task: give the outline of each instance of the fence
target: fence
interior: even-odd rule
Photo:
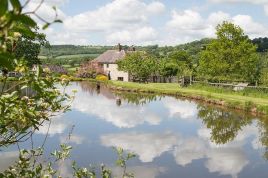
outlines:
[[[192,83],[197,83],[209,85],[219,87],[230,88],[237,91],[239,90],[248,89],[255,89],[257,90],[268,91],[268,87],[258,86],[249,86],[248,83],[240,83],[236,84],[222,83],[214,83],[208,82],[196,81],[192,81]]]

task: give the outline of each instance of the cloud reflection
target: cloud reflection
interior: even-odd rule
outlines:
[[[125,150],[129,150],[135,152],[138,156],[139,154],[139,159],[143,162],[152,162],[155,157],[158,157],[163,153],[172,149],[172,148],[177,142],[178,141],[177,136],[169,132],[161,134],[155,133],[157,134],[147,133],[138,133],[133,132],[133,133],[116,134],[112,134],[101,136],[101,143],[106,146],[112,146],[124,148]]]
[[[192,120],[196,120],[196,118],[198,111],[197,106],[196,104],[189,101],[181,101],[175,98],[169,97],[167,97],[163,100],[162,101],[163,107],[167,108],[169,112],[169,117],[173,118],[174,117],[178,117],[182,119]]]
[[[84,88],[89,87],[89,92],[82,92],[78,92],[74,102],[72,108],[86,114],[93,115],[100,119],[104,120],[111,123],[116,126],[120,128],[132,128],[142,124],[147,123],[151,125],[158,125],[162,122],[163,118],[161,118],[157,112],[150,109],[150,104],[145,104],[141,106],[134,106],[124,101],[120,107],[116,107],[116,103],[115,96],[109,91],[104,90],[98,95],[94,94],[92,91],[91,85],[87,86],[83,85]],[[180,101],[174,98],[170,97],[166,97],[158,104],[162,105],[162,110],[167,110],[169,117],[179,117],[183,119],[193,120],[196,118],[198,110],[196,104],[188,101]],[[67,88],[70,91],[76,88],[74,85]]]
[[[105,95],[95,95],[91,93],[82,92],[78,92],[76,96],[75,100],[72,106],[72,108],[86,114],[93,115],[101,119],[111,123],[116,126],[120,128],[131,128],[141,124],[148,123],[151,125],[157,125],[161,122],[161,118],[155,113],[154,113],[148,109],[148,105],[134,107],[130,105],[125,104],[120,107],[116,107],[116,101],[113,97]],[[71,85],[68,89],[70,91],[76,87]]]
[[[114,146],[119,147],[137,154],[142,162],[152,162],[156,157],[160,157],[163,153],[171,151],[177,164],[181,166],[186,166],[194,160],[205,159],[205,165],[208,169],[209,172],[216,172],[222,175],[230,175],[235,178],[249,162],[242,148],[241,144],[236,144],[217,146],[210,144],[209,139],[200,137],[191,137],[189,138],[180,136],[171,132],[161,133],[141,133],[131,132],[129,133],[109,134],[101,136],[101,143],[105,146],[110,147]]]
[[[7,168],[15,163],[15,161],[17,161],[19,156],[19,152],[17,151],[12,151],[8,152],[0,152],[0,172],[5,171],[3,170],[9,169]]]
[[[54,135],[63,133],[68,127],[72,125],[68,120],[63,117],[63,115],[61,115],[51,118],[51,125],[49,121],[44,122],[42,126],[40,126],[38,131],[35,133],[39,134],[46,135],[49,128],[49,133],[48,131],[49,136],[54,136]]]
[[[127,172],[132,173],[134,174],[135,178],[154,178],[158,177],[163,173],[167,171],[167,168],[154,166],[128,166],[127,168]],[[111,168],[111,169],[113,173],[114,177],[122,177],[123,172],[122,168],[117,167],[115,168]]]

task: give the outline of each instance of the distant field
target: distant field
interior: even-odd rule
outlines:
[[[101,54],[77,54],[73,55],[64,55],[55,57],[55,59],[67,59],[82,58],[90,57],[93,58],[91,57],[95,58],[99,56]],[[39,57],[39,59],[47,59],[47,56],[43,56],[41,55],[37,57]]]
[[[56,59],[61,59],[65,58],[63,59],[74,58],[80,58],[84,57],[82,58],[87,57],[94,57],[94,58],[99,56],[101,54],[77,54],[73,55],[67,55],[57,56]]]
[[[38,56],[39,59],[46,59],[48,57],[46,56]]]

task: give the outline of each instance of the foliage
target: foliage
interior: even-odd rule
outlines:
[[[268,83],[268,68],[263,68],[261,72],[260,80],[262,84],[266,85],[267,87]]]
[[[84,46],[66,45],[52,45],[48,48],[46,47],[42,47],[41,50],[40,54],[41,56],[45,56],[50,58],[54,58],[66,55],[71,55],[90,54],[92,55],[97,54],[101,54],[106,51],[113,48],[112,46]]]
[[[47,40],[45,39],[45,35],[37,32],[38,28],[36,27],[35,35],[33,36],[23,35],[23,34],[21,35],[16,43],[16,46],[14,52],[17,59],[23,58],[26,60],[27,64],[27,66],[31,67],[35,64],[41,64],[41,62],[37,55],[39,55],[41,46],[48,46],[49,44]]]
[[[192,74],[190,73],[192,72],[188,72],[192,70],[192,61],[191,57],[186,51],[182,50],[177,50],[169,54],[168,59],[178,66],[178,69],[177,74],[180,76],[184,76]]]
[[[89,54],[91,55],[70,55],[62,56],[54,58],[48,58],[43,56],[39,56],[39,58],[42,64],[57,65],[70,65],[72,67],[76,66],[80,66],[80,64],[91,61],[92,60],[100,54],[93,55]]]
[[[263,38],[259,37],[261,38],[256,38],[252,40],[252,43],[258,46],[257,48],[257,52],[267,52],[268,46],[268,38],[266,37]]]
[[[217,26],[216,29],[217,39],[213,40],[201,54],[199,70],[199,74],[209,79],[215,79],[219,81],[226,80],[235,81],[233,80],[248,81],[252,82],[257,80],[257,71],[258,57],[256,51],[256,46],[251,43],[251,42],[240,27],[228,22],[224,22]]]
[[[145,82],[149,77],[151,75],[155,73],[157,69],[157,64],[156,59],[152,56],[143,52],[132,52],[134,53],[129,53],[125,58],[119,61],[118,62],[118,69],[129,73],[133,78],[135,80]]]
[[[20,140],[29,134],[28,129],[32,127],[37,130],[39,126],[45,120],[49,120],[55,113],[68,111],[69,105],[63,106],[62,102],[68,99],[71,103],[72,97],[65,94],[61,94],[54,84],[57,80],[47,74],[45,78],[41,78],[42,70],[41,68],[38,68],[37,72],[33,74],[27,71],[16,83],[15,86],[10,87],[5,90],[5,83],[2,87],[2,91],[0,99],[0,112],[1,120],[0,118],[1,127],[0,131],[1,135],[0,145],[4,145],[16,142],[16,141]],[[17,67],[16,71],[27,70],[27,68],[22,65],[21,67]],[[68,81],[62,79],[62,83],[65,87],[68,83]],[[28,95],[26,93],[22,93],[23,90],[27,90],[32,94]],[[6,83],[6,78],[4,82]]]
[[[167,77],[176,76],[178,72],[178,66],[173,62],[167,62],[166,59],[161,59],[163,60],[160,60],[158,65],[159,65],[158,71],[159,69],[159,74],[164,77]]]
[[[19,160],[15,162],[15,164],[11,166],[6,170],[0,173],[1,178],[14,178],[18,177],[25,178],[45,177],[43,178],[54,177],[62,177],[60,170],[55,169],[57,165],[62,163],[66,160],[70,158],[72,147],[65,144],[61,144],[60,149],[52,152],[50,157],[46,158],[44,156],[44,150],[40,147],[36,149],[28,150],[20,150],[19,156]],[[100,175],[98,176],[96,169],[92,167],[87,168],[85,167],[79,167],[75,161],[73,161],[72,166],[72,171],[73,177],[78,178],[95,178],[99,177],[104,178],[112,178],[112,173],[110,169],[108,169],[103,163],[100,167]],[[122,148],[115,148],[118,158],[116,161],[116,165],[123,168],[122,178],[134,178],[133,174],[127,172],[127,161],[135,157],[135,154],[131,153],[125,153]]]
[[[96,78],[96,80],[104,81],[108,81],[108,77],[104,75],[97,75]]]
[[[79,69],[76,74],[77,77],[84,78],[91,78],[95,79],[98,74],[104,74],[104,71],[99,69],[99,68],[96,69],[93,65],[93,64],[89,62],[86,62],[82,64],[81,65]]]
[[[17,57],[16,53],[17,47],[22,47],[18,44],[23,43],[21,38],[26,38],[37,39],[41,38],[39,33],[35,32],[37,23],[28,15],[35,15],[35,12],[23,12],[23,7],[18,0],[0,0],[0,16],[1,20],[0,31],[0,67],[4,73],[3,86],[2,84],[0,95],[0,134],[1,132],[0,141],[0,145],[6,145],[20,140],[35,131],[44,120],[47,120],[56,113],[68,110],[69,105],[63,106],[62,102],[66,100],[71,100],[72,98],[65,94],[60,93],[55,86],[56,80],[45,72],[38,66],[36,72],[31,72],[27,65],[27,59],[23,59],[26,57],[35,57],[33,56],[28,56],[24,55]],[[6,75],[9,70],[23,74],[14,85],[8,85],[8,76]],[[62,82],[63,86],[67,86],[68,82]],[[25,90],[29,91],[30,95],[24,92],[22,92]],[[35,53],[38,49],[38,48],[34,49]],[[32,127],[32,131],[28,130]],[[46,22],[46,25],[51,22]],[[41,35],[43,40],[44,37]]]
[[[122,177],[125,178],[134,178],[134,174],[132,173],[128,173],[126,169],[127,168],[127,164],[126,164],[128,160],[132,159],[132,158],[136,157],[136,155],[132,153],[129,153],[125,154],[123,149],[121,148],[115,148],[116,152],[117,152],[118,158],[116,162],[117,166],[121,166],[119,167],[123,168],[123,173]]]

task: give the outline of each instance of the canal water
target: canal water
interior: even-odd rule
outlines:
[[[234,111],[188,100],[171,97],[129,93],[114,93],[102,85],[99,91],[94,84],[87,82],[77,82],[70,85],[66,91],[70,91],[74,89],[78,90],[70,111],[53,118],[51,124],[47,121],[33,136],[33,143],[29,141],[19,144],[20,148],[38,147],[45,141],[45,152],[48,156],[51,151],[58,148],[60,143],[65,143],[73,147],[70,159],[58,165],[61,173],[64,177],[72,177],[71,166],[71,160],[75,160],[79,166],[98,165],[103,163],[112,170],[115,175],[121,175],[121,170],[115,164],[117,155],[113,147],[121,147],[127,152],[134,152],[137,156],[127,162],[127,171],[133,173],[136,178],[251,178],[268,178],[268,172],[268,118],[257,118],[246,113]],[[18,144],[0,149],[0,171],[4,170],[18,158]]]

